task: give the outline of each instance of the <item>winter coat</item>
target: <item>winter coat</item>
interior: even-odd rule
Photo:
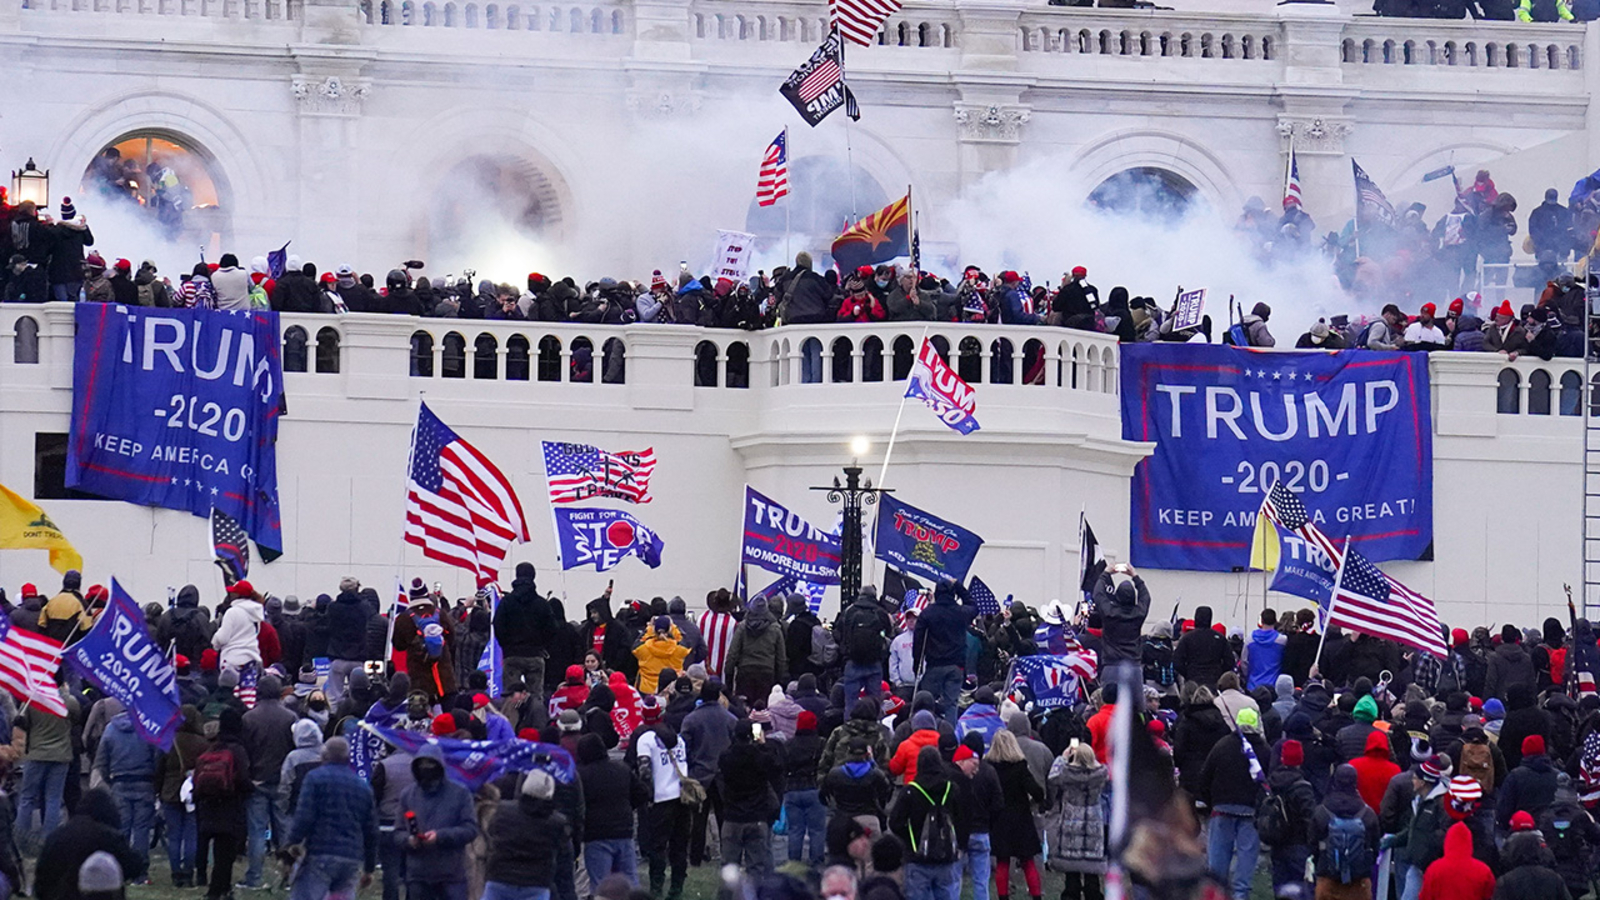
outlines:
[[[583,840],[632,840],[634,836],[634,809],[644,807],[651,799],[650,793],[636,770],[608,757],[605,751],[592,741],[580,740],[578,752],[578,774],[583,789],[585,808]]]
[[[836,618],[833,627],[840,654],[848,661],[863,665],[882,664],[881,650],[890,644],[889,636],[894,632],[889,617],[880,604],[869,595],[858,595]]]
[[[200,592],[192,585],[185,585],[178,593],[174,607],[165,611],[157,622],[156,641],[164,647],[176,646],[176,653],[186,656],[197,668],[202,652],[211,646],[212,624],[198,606]]]
[[[625,673],[631,680],[637,669],[637,661],[632,652],[634,641],[633,634],[626,624],[618,620],[612,615],[609,598],[604,595],[589,602],[586,607],[587,616],[579,632],[580,649],[577,663],[581,661],[583,653],[593,646],[595,633],[601,625],[605,628],[601,651],[602,664],[608,669]],[[596,614],[600,618],[598,624],[592,619]]]
[[[275,697],[262,696],[255,707],[244,714],[242,739],[251,752],[251,778],[258,784],[276,784],[285,758],[294,747],[292,729],[298,717],[288,709]]]
[[[722,821],[737,823],[770,823],[778,817],[780,800],[775,786],[781,777],[781,765],[775,749],[752,741],[736,741],[719,757],[716,782],[722,803]]]
[[[550,887],[553,883],[557,848],[572,844],[572,828],[567,818],[557,811],[552,801],[520,796],[513,800],[501,802],[487,829],[489,849],[485,871],[486,881],[515,887]]]
[[[1292,676],[1295,686],[1303,686],[1308,679],[1310,669],[1315,660],[1320,635],[1310,631],[1299,631],[1288,635],[1280,665],[1280,672]]]
[[[1515,684],[1526,684],[1530,689],[1535,686],[1537,679],[1536,671],[1530,653],[1518,642],[1500,644],[1489,657],[1487,679],[1485,685],[1486,697],[1509,697],[1510,687]]]
[[[908,784],[900,789],[889,810],[887,829],[907,845],[906,862],[924,864],[928,861],[916,851],[917,843],[913,838],[913,831],[920,827],[936,804],[943,807],[948,815],[959,824],[961,817],[958,790],[943,771],[936,773],[925,773],[914,788]]]
[[[1287,636],[1274,629],[1258,628],[1252,632],[1243,652],[1248,672],[1246,690],[1252,691],[1259,687],[1275,687],[1278,676],[1282,670],[1282,662],[1287,643]]]
[[[321,292],[316,282],[302,271],[288,270],[277,280],[271,299],[271,305],[274,310],[291,313],[314,313],[319,311],[321,300]]]
[[[993,763],[1000,780],[1003,802],[995,811],[991,829],[991,853],[994,859],[1032,859],[1042,851],[1040,836],[1034,821],[1033,810],[1045,803],[1044,787],[1035,780],[1024,761]]]
[[[200,754],[210,745],[201,732],[202,718],[198,709],[192,706],[185,706],[183,710],[184,720],[174,737],[173,747],[162,757],[160,774],[157,783],[158,799],[165,803],[181,803],[181,791],[183,783],[194,766]]]
[[[248,664],[261,665],[261,656],[258,633],[264,618],[264,608],[260,603],[248,598],[240,598],[234,600],[223,617],[212,639],[212,645],[219,653],[219,665],[239,669]]]
[[[1334,777],[1334,788],[1316,810],[1312,819],[1311,830],[1313,857],[1316,861],[1316,873],[1318,877],[1330,877],[1337,881],[1340,873],[1325,867],[1320,849],[1327,840],[1333,818],[1359,818],[1365,827],[1367,844],[1375,859],[1377,854],[1381,834],[1376,813],[1368,806],[1348,782],[1341,779],[1341,775],[1337,772]],[[1361,873],[1356,880],[1366,877],[1366,873]]]
[[[210,280],[216,295],[216,308],[220,310],[247,310],[251,308],[250,294],[251,280],[248,272],[236,265],[225,268],[219,268],[211,274]]]
[[[964,603],[957,606],[956,599],[958,593],[965,599],[965,589],[947,582],[936,586],[934,600],[924,610],[914,626],[913,653],[916,660],[928,669],[945,666],[964,667],[966,661],[967,631],[977,614],[977,607]]]
[[[1172,740],[1174,763],[1179,770],[1179,785],[1192,796],[1197,791],[1202,770],[1208,757],[1221,738],[1232,733],[1221,712],[1210,702],[1189,704],[1181,713]]]
[[[418,612],[400,614],[394,624],[393,648],[406,653],[406,671],[410,678],[412,689],[424,692],[434,703],[457,690],[452,648],[457,628],[449,614],[442,609],[435,609],[438,624],[443,628],[443,641],[437,656],[430,655],[422,629],[417,625]]]
[[[866,743],[872,759],[877,766],[884,766],[891,757],[884,727],[878,721],[875,716],[870,718],[856,718],[853,713],[851,718],[846,720],[829,734],[818,767],[819,776],[825,775],[837,766],[846,762],[849,743],[854,737],[861,737]]]
[[[768,609],[758,604],[735,630],[725,664],[728,684],[736,684],[740,670],[771,672],[776,681],[785,682],[788,672],[788,662],[783,631]]]
[[[368,782],[343,762],[321,763],[305,774],[300,788],[296,811],[289,824],[285,838],[285,845],[304,842],[308,855],[327,855],[362,861],[365,871],[372,872],[378,861],[378,818],[372,790]]]
[[[435,831],[435,842],[414,848],[405,846],[410,836],[408,827],[400,825],[395,828],[393,839],[403,847],[407,880],[440,883],[466,880],[465,849],[479,833],[471,793],[446,776],[429,789],[419,782],[410,786],[400,795],[397,822],[405,822],[413,812],[418,832]],[[419,760],[426,758],[443,759],[437,746],[430,745],[422,748],[412,762],[412,770],[415,777]]]
[[[1400,766],[1392,761],[1389,742],[1385,733],[1375,730],[1368,735],[1363,755],[1352,760],[1350,764],[1357,771],[1358,792],[1368,807],[1375,813],[1379,810],[1385,793],[1391,780],[1402,771]]]
[[[1317,806],[1317,798],[1314,790],[1298,766],[1279,766],[1272,771],[1267,780],[1269,797],[1282,799],[1287,826],[1282,832],[1271,835],[1261,835],[1263,842],[1273,847],[1311,846],[1311,828]]]
[[[1593,855],[1596,847],[1600,845],[1600,827],[1588,811],[1577,803],[1568,800],[1557,802],[1546,809],[1537,819],[1537,826],[1551,847],[1554,858],[1553,868],[1563,878],[1572,897],[1581,897],[1589,888],[1589,883],[1593,870]]]
[[[891,775],[902,778],[902,784],[909,784],[916,779],[918,770],[917,757],[923,747],[937,746],[940,735],[937,730],[928,729],[915,731],[898,747],[889,763],[889,770]]]
[[[531,658],[547,652],[550,643],[553,614],[549,601],[537,592],[534,567],[530,564],[519,564],[509,593],[502,598],[495,614],[494,634],[504,657]]]
[[[820,619],[810,612],[803,599],[797,596],[789,600],[789,612],[790,620],[784,628],[785,653],[791,675],[796,677],[806,673],[819,674],[826,668],[812,663],[810,657],[813,650],[813,628],[821,625]],[[798,599],[799,609],[794,609]]]
[[[1050,810],[1044,820],[1050,849],[1049,868],[1062,872],[1104,873],[1106,865],[1105,823],[1102,801],[1108,779],[1108,767],[1097,762],[1091,767],[1074,766],[1064,757],[1056,757],[1049,773]]]
[[[1526,811],[1537,819],[1555,800],[1558,772],[1546,755],[1540,754],[1521,758],[1521,763],[1511,771],[1496,793],[1496,822],[1504,829],[1508,829],[1512,815],[1518,811]]]
[[[819,798],[832,809],[836,815],[870,815],[882,817],[892,795],[893,786],[881,767],[866,760],[846,762],[834,768],[822,779],[819,789]]]
[[[647,633],[640,645],[632,650],[638,662],[638,688],[645,693],[657,693],[661,686],[657,681],[663,668],[681,669],[689,650],[680,643],[681,634],[674,625],[668,634],[660,634],[652,630]]]
[[[144,865],[124,838],[117,802],[109,790],[98,787],[83,794],[76,808],[63,824],[45,838],[35,867],[34,896],[38,900],[79,900],[78,879],[80,866],[94,853],[103,851],[115,856],[127,878],[142,871]]]
[[[1224,805],[1249,807],[1253,812],[1262,794],[1262,786],[1252,777],[1248,760],[1244,752],[1240,734],[1231,732],[1218,741],[1206,758],[1196,785],[1195,798],[1213,808]],[[1269,755],[1260,735],[1244,732],[1243,738],[1249,741],[1263,767]]]
[[[1518,684],[1506,696],[1507,712],[1500,729],[1499,746],[1508,768],[1515,769],[1522,761],[1522,745],[1525,738],[1534,735],[1542,737],[1548,745],[1551,741],[1553,726],[1551,714],[1535,705],[1531,687]]]
[[[115,784],[124,782],[153,784],[160,762],[157,749],[142,739],[135,730],[129,713],[123,712],[113,718],[97,748],[93,768],[101,773],[109,783]]]
[[[782,742],[781,747],[785,781],[784,788],[786,792],[818,789],[818,768],[823,748],[823,740],[812,730],[798,733],[790,739]]]
[[[1128,583],[1113,590],[1111,573],[1103,572],[1094,586],[1094,603],[1102,618],[1100,665],[1102,669],[1118,660],[1141,661],[1141,634],[1151,603],[1151,596],[1142,578],[1135,576]]]
[[[1202,606],[1197,608],[1194,620],[1194,629],[1180,638],[1174,652],[1173,664],[1177,673],[1186,680],[1196,681],[1214,690],[1218,679],[1222,673],[1233,668],[1235,660],[1234,653],[1225,638],[1211,629],[1212,611],[1210,607]]]
[[[305,776],[321,764],[322,735],[317,723],[311,719],[300,719],[294,722],[292,729],[294,748],[284,757],[275,782],[278,786],[277,801],[281,810],[291,816],[295,813]]]
[[[1475,858],[1473,836],[1466,823],[1455,823],[1446,833],[1443,844],[1443,856],[1426,868],[1419,900],[1490,900],[1495,891],[1495,878],[1489,866]]]
[[[809,268],[796,268],[784,290],[784,296],[779,313],[784,324],[816,324],[831,323],[836,306],[834,302],[835,291],[825,278]]]
[[[688,776],[705,783],[710,781],[717,772],[717,762],[732,743],[733,727],[737,720],[732,714],[718,704],[707,704],[700,707],[686,717],[680,730],[680,736],[686,742],[689,763]]]
[[[219,734],[207,751],[224,750],[233,754],[235,779],[233,791],[220,797],[195,797],[197,832],[202,838],[209,834],[229,835],[241,841],[247,837],[246,813],[248,797],[255,789],[250,777],[251,763],[249,751],[238,735],[224,733]]]
[[[324,616],[327,633],[326,655],[331,660],[363,661],[367,659],[366,646],[366,633],[371,611],[354,591],[341,591],[329,606]]]

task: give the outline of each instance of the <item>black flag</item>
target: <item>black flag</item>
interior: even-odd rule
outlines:
[[[1095,534],[1084,513],[1080,513],[1080,588],[1084,593],[1086,601],[1090,601],[1095,584],[1106,569],[1106,562]]]
[[[249,538],[239,522],[213,506],[211,513],[211,533],[215,562],[222,570],[226,586],[230,586],[247,577],[250,563]]]
[[[843,78],[843,43],[836,26],[807,62],[793,72],[780,88],[780,92],[796,109],[807,123],[814,127],[835,110],[846,103],[847,92]]]
[[[847,116],[853,121],[859,121],[861,117],[860,109],[855,96],[846,84],[844,89],[845,97],[845,111]]]

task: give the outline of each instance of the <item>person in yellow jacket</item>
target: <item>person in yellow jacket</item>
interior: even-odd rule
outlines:
[[[84,615],[85,607],[81,591],[81,573],[76,570],[70,570],[64,574],[62,591],[50,599],[41,610],[38,621],[39,631],[65,644],[80,630],[87,630],[91,620]]]
[[[659,674],[666,668],[679,669],[688,654],[688,649],[680,643],[681,633],[668,616],[657,616],[641,642],[633,651],[638,663],[638,676],[637,687],[642,693],[653,694],[657,692]]]
[[[1516,18],[1523,22],[1543,22],[1572,21],[1574,17],[1570,7],[1570,0],[1520,0],[1515,12]]]

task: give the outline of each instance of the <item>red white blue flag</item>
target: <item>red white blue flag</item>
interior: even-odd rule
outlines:
[[[916,363],[911,372],[905,397],[919,399],[932,410],[939,419],[951,428],[965,435],[977,431],[980,427],[975,415],[975,392],[939,354],[929,338],[924,337]]]

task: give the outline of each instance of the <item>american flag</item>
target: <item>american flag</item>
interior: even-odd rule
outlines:
[[[230,586],[247,576],[250,563],[250,553],[247,534],[237,520],[217,508],[212,506],[210,523],[214,557],[217,564],[222,570],[226,586]]]
[[[1328,621],[1350,631],[1395,641],[1438,657],[1448,656],[1436,610],[1432,601],[1389,577],[1356,550],[1347,547],[1336,578],[1336,586],[1330,606]]]
[[[10,626],[8,622],[0,620],[0,683],[19,700],[36,706],[47,713],[66,718],[68,711],[55,680],[62,654],[62,644],[44,634]]]
[[[1301,206],[1303,202],[1302,192],[1299,177],[1297,159],[1294,149],[1291,145],[1283,206],[1286,208],[1290,205]]]
[[[520,503],[509,480],[488,458],[452,431],[423,403],[414,433],[406,517],[405,540],[422,548],[425,556],[475,572],[479,586],[494,582],[512,543],[531,540]]]
[[[983,615],[997,615],[1002,611],[996,594],[977,576],[973,575],[970,580],[968,587],[969,598],[974,602],[979,613]]]
[[[770,206],[789,193],[787,177],[787,130],[786,127],[766,149],[760,169],[756,195],[759,206]]]
[[[258,698],[258,685],[260,674],[258,666],[249,664],[239,671],[239,681],[234,693],[247,710],[255,708]]]
[[[928,592],[916,589],[907,590],[903,600],[901,612],[896,615],[895,622],[897,628],[904,630],[909,624],[909,615],[914,613],[919,617],[929,604],[931,596]]]
[[[870,46],[876,42],[876,35],[882,28],[884,20],[903,6],[901,0],[829,0],[830,18],[845,38],[861,46]]]
[[[1394,218],[1394,210],[1389,200],[1356,161],[1352,159],[1353,174],[1358,202],[1357,207],[1358,216],[1370,216],[1386,224],[1392,223]]]
[[[1274,483],[1264,499],[1260,512],[1277,525],[1296,534],[1319,549],[1337,564],[1342,557],[1342,551],[1320,530],[1310,520],[1308,511],[1299,498],[1280,481]]]
[[[827,92],[842,81],[843,71],[838,62],[830,58],[825,58],[801,81],[798,91],[801,101],[808,103]]]
[[[542,444],[550,499],[551,503],[568,503],[594,498],[618,499],[633,503],[649,503],[652,499],[649,490],[649,481],[657,462],[653,448],[640,451],[607,452],[592,446],[548,441]]]
[[[720,677],[731,644],[733,632],[737,623],[731,614],[723,612],[716,612],[708,610],[700,616],[698,624],[707,647],[706,670],[708,675]]]

